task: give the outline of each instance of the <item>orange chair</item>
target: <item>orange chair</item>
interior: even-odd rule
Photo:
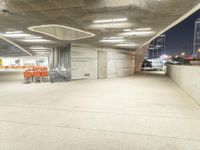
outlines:
[[[46,82],[50,80],[48,80],[49,74],[47,70],[41,70],[42,81]]]
[[[28,70],[23,73],[24,74],[24,78],[26,83],[30,83],[32,78],[32,72]]]
[[[33,70],[33,77],[35,81],[36,82],[40,82],[41,80],[42,75],[41,77],[41,71],[39,70]]]

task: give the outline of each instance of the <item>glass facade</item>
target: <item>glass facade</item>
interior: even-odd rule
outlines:
[[[196,20],[195,25],[194,41],[194,44],[193,55],[197,56],[200,51],[200,18]]]
[[[153,40],[150,44],[148,51],[148,59],[156,59],[160,58],[164,53],[165,55],[165,35],[160,35],[160,36]]]

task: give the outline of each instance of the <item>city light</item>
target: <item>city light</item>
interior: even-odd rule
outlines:
[[[183,56],[185,56],[185,53],[183,52],[180,54]]]

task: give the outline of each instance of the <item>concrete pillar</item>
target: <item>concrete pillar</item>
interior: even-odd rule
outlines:
[[[98,59],[97,63],[98,77],[98,79],[106,79],[107,77],[107,52],[105,51],[98,51],[97,54],[97,61]]]
[[[142,47],[137,49],[135,53],[135,71],[138,72],[141,70],[141,67],[144,60],[145,55],[147,54],[150,43],[147,44]]]

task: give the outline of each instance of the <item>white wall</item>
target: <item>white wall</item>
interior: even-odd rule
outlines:
[[[186,66],[172,65],[168,65],[167,68],[167,74],[183,89],[200,104],[200,67],[198,66]]]
[[[90,79],[105,78],[120,77],[129,76],[134,74],[134,66],[135,68],[134,59],[134,53],[129,51],[125,51],[114,49],[110,49],[100,48],[85,46],[78,46],[72,45],[71,50],[71,59],[72,75],[72,79]]]
[[[78,47],[72,46],[71,49],[71,65],[72,75],[72,79],[97,79],[97,49],[92,47],[86,47],[88,46],[82,47]]]
[[[116,51],[112,50],[107,52],[107,78],[117,77],[121,77],[130,76],[134,74],[134,68],[135,66],[134,61],[134,57],[132,53],[133,52],[125,51]]]

